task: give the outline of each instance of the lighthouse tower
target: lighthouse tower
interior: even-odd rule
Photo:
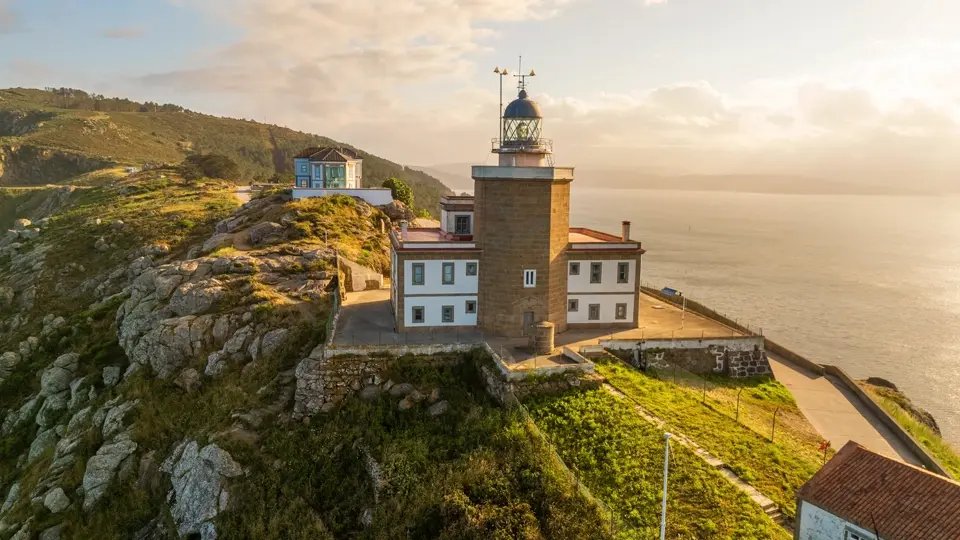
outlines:
[[[533,325],[540,322],[552,322],[559,333],[567,328],[567,267],[565,253],[569,240],[570,185],[574,178],[574,168],[553,166],[552,141],[542,138],[543,118],[540,108],[527,94],[525,80],[521,75],[518,97],[502,111],[501,134],[493,142],[492,152],[498,156],[498,166],[472,166],[472,176],[475,182],[475,240],[481,248],[479,282],[479,325],[489,332],[509,337],[527,336]]]

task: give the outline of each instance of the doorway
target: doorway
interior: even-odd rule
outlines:
[[[534,312],[530,311],[523,312],[522,332],[522,336],[527,336],[531,335],[532,330],[532,326],[534,322]]]

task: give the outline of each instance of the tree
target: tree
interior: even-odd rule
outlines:
[[[201,177],[205,177],[217,179],[234,180],[239,178],[241,174],[239,166],[232,160],[228,157],[217,154],[210,154],[204,155],[196,154],[187,157],[181,166],[181,173],[184,178],[188,180],[194,180]]]
[[[402,181],[393,176],[383,182],[382,187],[391,189],[393,199],[400,201],[405,204],[408,208],[413,208],[414,204],[414,195],[412,189]]]

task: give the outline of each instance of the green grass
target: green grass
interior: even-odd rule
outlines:
[[[309,427],[300,424],[274,427],[263,440],[261,452],[233,449],[256,472],[237,484],[233,499],[240,511],[228,512],[219,520],[219,533],[227,538],[288,539],[339,538],[398,539],[604,539],[603,518],[565,479],[523,419],[496,406],[478,387],[479,382],[472,365],[463,364],[437,370],[402,365],[388,375],[392,380],[410,382],[422,389],[438,388],[451,407],[440,419],[429,416],[424,406],[401,412],[397,407],[398,399],[385,394],[371,404],[351,397],[336,414],[315,417]],[[364,466],[364,447],[380,465],[385,483],[374,505],[373,486]],[[367,507],[373,510],[373,525],[365,529],[357,520]]]
[[[601,389],[555,396],[539,396],[528,399],[525,404],[538,425],[552,441],[567,465],[576,469],[582,480],[596,496],[608,504],[631,529],[622,538],[656,538],[659,528],[664,452],[663,432],[635,414],[629,403]],[[765,516],[759,507],[686,448],[673,444],[671,448],[671,468],[667,515],[667,537],[673,539],[788,539],[788,535]]]
[[[743,381],[712,379],[706,406],[700,390],[650,377],[619,362],[599,360],[597,370],[629,397],[665,421],[668,428],[679,431],[722,460],[738,475],[776,503],[786,516],[795,516],[795,492],[822,466],[822,454],[817,453],[819,438],[808,424],[787,390],[780,384],[769,379],[755,379]],[[741,398],[741,423],[734,419],[733,403],[740,388],[744,388]],[[773,412],[778,408],[776,442],[770,442]]]
[[[947,470],[955,479],[960,478],[960,453],[951,445],[926,424],[922,423],[909,413],[894,400],[884,395],[883,389],[864,384],[866,390],[888,414],[892,416],[901,426],[924,446]]]

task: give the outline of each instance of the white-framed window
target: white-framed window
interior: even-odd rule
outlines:
[[[580,273],[580,263],[578,262],[571,262],[569,265],[569,275],[579,275]]]
[[[845,532],[844,540],[875,540],[871,537],[868,537],[860,534],[852,530],[848,529]]]
[[[624,284],[629,282],[629,262],[619,262],[618,265],[618,270],[617,277],[618,283]]]
[[[627,303],[617,303],[616,306],[615,318],[618,320],[625,320],[627,317]]]
[[[579,304],[578,299],[569,299],[568,302],[568,312],[577,312]]]
[[[595,263],[591,263],[590,268],[590,283],[595,284],[601,283],[602,277],[602,263],[597,262]]]
[[[306,164],[301,164],[300,168],[300,172],[303,173],[307,173],[308,171],[308,165]]]
[[[466,276],[477,276],[478,272],[478,263],[473,262],[471,263],[466,263]]]
[[[524,288],[534,288],[536,285],[536,270],[530,269],[526,269],[523,276],[524,282]]]
[[[475,301],[466,301],[465,304],[465,313],[468,314],[476,314],[477,310],[477,302]]]
[[[454,323],[454,306],[442,306],[442,323]]]
[[[412,263],[412,285],[425,285],[425,267],[424,263]]]
[[[600,320],[600,304],[590,304],[588,307],[588,320]]]
[[[412,315],[413,323],[417,324],[421,324],[425,322],[425,308],[422,306],[416,306],[412,308]]]
[[[454,284],[455,276],[455,263],[452,262],[448,263],[442,263],[442,284],[446,285],[450,285]]]
[[[471,234],[471,219],[469,215],[465,215],[461,216],[455,216],[455,234],[462,235],[467,235]]]

